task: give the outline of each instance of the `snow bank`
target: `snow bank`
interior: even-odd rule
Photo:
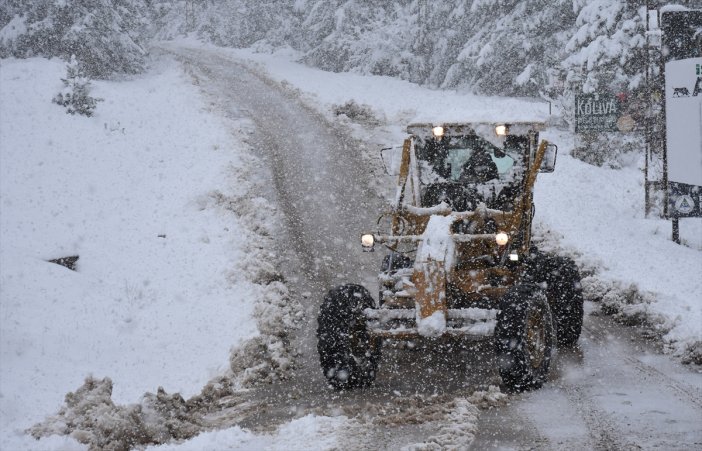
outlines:
[[[386,118],[391,123],[396,123],[404,127],[412,122],[431,122],[440,119],[446,122],[472,121],[477,122],[510,121],[540,122],[548,119],[549,103],[532,99],[498,98],[475,95],[448,90],[433,90],[396,78],[385,76],[362,75],[353,73],[330,73],[289,61],[299,54],[285,50],[272,53],[255,53],[250,50],[228,49],[218,49],[222,52],[259,63],[274,78],[301,90],[323,104],[326,112],[335,106],[344,105],[351,101],[372,108],[374,118]],[[205,45],[192,41],[178,41],[179,44],[198,46]]]
[[[377,411],[371,408],[369,413],[378,414],[372,422],[399,430],[405,425],[414,425],[413,430],[407,430],[399,448],[406,451],[433,450],[451,450],[468,449],[475,438],[480,410],[503,406],[507,403],[508,396],[495,386],[488,386],[487,390],[475,392],[468,397],[447,395],[423,395],[399,396],[386,403]],[[412,443],[418,431],[420,431],[421,441]]]
[[[559,247],[573,255],[585,273],[595,275],[584,280],[585,295],[589,298],[602,301],[606,312],[617,314],[631,323],[647,322],[656,329],[672,352],[687,361],[702,363],[702,305],[698,302],[702,297],[702,220],[693,218],[681,220],[681,236],[688,242],[684,247],[670,241],[671,225],[669,221],[644,217],[643,176],[637,168],[628,167],[618,170],[594,167],[572,158],[560,158],[555,173],[541,176],[535,190],[537,217],[542,223],[541,234],[560,242]],[[572,147],[572,138],[566,133],[556,133],[548,138],[560,144],[562,153],[567,153]]]
[[[467,400],[463,398],[457,398],[450,403],[447,407],[448,411],[443,419],[437,426],[436,433],[428,437],[425,442],[403,446],[402,451],[415,451],[439,449],[467,449],[474,439],[477,431],[477,423],[479,412],[477,408]]]
[[[308,415],[280,426],[273,434],[260,434],[238,427],[204,433],[188,441],[178,444],[170,444],[145,448],[152,451],[162,451],[241,450],[330,450],[346,448],[347,444],[339,440],[344,430],[349,428],[355,422],[343,416],[335,417],[328,417]]]
[[[156,395],[147,394],[140,404],[121,406],[115,405],[111,398],[113,385],[109,377],[102,380],[87,378],[84,384],[77,391],[66,394],[66,405],[60,409],[59,413],[47,421],[32,427],[29,431],[36,439],[52,435],[67,435],[79,442],[90,446],[90,449],[111,450],[123,450],[151,443],[162,443],[172,439],[186,439],[198,434],[202,421],[201,415],[194,414],[180,395],[168,395],[161,388]]]
[[[66,72],[63,63],[41,59],[5,60],[0,71],[0,243],[0,378],[0,449],[37,449],[37,443],[22,432],[61,405],[65,394],[77,387],[86,376],[111,377],[110,401],[117,405],[137,402],[144,393],[161,387],[186,398],[199,393],[209,379],[230,372],[229,348],[268,333],[264,356],[275,366],[268,377],[279,377],[289,364],[281,329],[295,320],[293,312],[280,310],[288,292],[273,268],[265,262],[269,249],[263,235],[274,236],[275,214],[250,179],[250,171],[259,165],[222,120],[209,111],[192,83],[175,64],[159,62],[153,74],[123,82],[94,82],[94,95],[104,98],[92,118],[67,115],[64,109],[50,102]],[[40,448],[80,446],[73,440],[42,439]],[[47,260],[79,255],[75,272]],[[264,307],[271,315],[257,324],[253,319]],[[267,219],[259,218],[261,211],[271,212]]]

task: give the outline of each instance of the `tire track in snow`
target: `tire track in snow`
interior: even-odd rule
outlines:
[[[702,387],[694,387],[688,384],[672,379],[661,371],[652,366],[642,362],[638,359],[630,356],[624,356],[623,359],[632,367],[638,370],[644,377],[648,378],[655,379],[660,386],[664,387],[670,391],[677,393],[679,400],[695,405],[698,409],[702,410]]]
[[[647,358],[647,355],[633,355],[625,350],[611,347],[604,332],[605,326],[605,320],[596,316],[598,319],[596,326],[592,322],[584,327],[584,331],[588,333],[592,340],[600,346],[609,348],[616,352],[618,358],[626,363],[625,367],[629,367],[637,371],[641,375],[636,379],[641,379],[649,381],[653,380],[656,385],[665,390],[675,393],[680,401],[693,406],[697,409],[702,411],[702,377],[696,377],[701,385],[695,386],[681,380],[674,374],[668,373],[650,364],[643,361],[642,358]],[[630,337],[634,334],[628,330],[619,328],[618,332],[628,335],[627,339],[631,341],[641,339],[638,337]],[[660,357],[655,359],[657,363],[661,361]]]
[[[690,380],[702,382],[702,375],[689,374],[675,362],[657,354],[630,329],[613,324],[608,318],[587,315],[579,350],[563,352],[559,359],[558,376],[542,391],[531,394],[526,400],[543,406],[547,401],[560,397],[567,400],[565,417],[571,416],[574,423],[580,421],[586,429],[586,437],[580,434],[580,444],[575,433],[575,445],[600,450],[679,449],[693,448],[702,444],[702,432],[698,429],[702,421],[702,407],[700,403],[700,389],[678,378],[693,376]],[[525,406],[523,410],[533,412],[533,406]],[[652,359],[652,363],[645,363],[645,359]],[[541,424],[542,428],[554,427]]]
[[[611,415],[600,409],[590,400],[588,396],[582,388],[577,386],[570,386],[566,391],[566,396],[569,400],[571,405],[576,406],[576,410],[581,416],[587,428],[591,443],[592,449],[604,451],[617,450],[641,449],[637,445],[629,444],[622,444],[617,437],[617,432],[613,425],[615,422]]]

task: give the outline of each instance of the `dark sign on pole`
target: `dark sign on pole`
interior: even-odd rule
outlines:
[[[620,107],[618,99],[614,95],[599,93],[593,94],[577,94],[575,98],[575,133],[600,132],[606,132],[617,131],[617,121],[620,115]]]
[[[669,182],[669,210],[673,217],[702,217],[702,187],[686,184],[674,182]]]

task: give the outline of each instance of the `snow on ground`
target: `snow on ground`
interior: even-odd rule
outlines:
[[[81,385],[86,376],[110,377],[114,384],[112,399],[117,403],[135,403],[146,391],[155,392],[159,386],[187,397],[197,393],[209,379],[228,370],[229,348],[259,334],[251,318],[260,288],[237,273],[245,258],[249,228],[223,201],[244,195],[250,187],[240,176],[252,163],[241,156],[242,145],[231,137],[221,119],[207,110],[196,88],[175,64],[160,65],[150,75],[123,82],[94,82],[94,95],[104,98],[92,118],[67,115],[63,107],[50,103],[65,75],[65,65],[58,61],[5,59],[0,68],[0,394],[0,449],[38,449],[64,446],[55,437],[38,443],[21,432],[60,408],[65,394]],[[46,260],[79,254],[76,272]]]
[[[597,273],[597,284],[591,279],[585,281],[586,295],[610,301],[608,307],[629,318],[644,319],[660,332],[669,349],[685,361],[702,362],[702,264],[702,218],[681,219],[681,237],[685,246],[676,245],[670,240],[671,226],[669,221],[644,217],[643,173],[635,162],[621,170],[593,167],[569,156],[574,143],[573,133],[550,129],[541,136],[558,144],[560,149],[556,172],[540,176],[535,191],[537,229],[546,235],[547,245],[559,247],[574,256],[586,273]],[[384,135],[394,140],[377,146],[401,145],[405,126],[412,121],[430,121],[434,118],[450,121],[459,119],[464,112],[466,120],[548,120],[548,104],[535,100],[492,98],[448,91],[433,90],[388,77],[323,72],[294,62],[295,52],[259,53],[248,50],[223,50],[233,55],[253,61],[275,79],[301,91],[307,102],[329,115],[334,106],[351,101],[369,106],[375,115],[386,119],[388,132]]]
[[[626,167],[620,170],[594,167],[575,159],[566,157],[559,159],[556,172],[541,177],[535,191],[537,213],[542,229],[547,229],[559,239],[561,247],[574,253],[577,260],[586,271],[596,271],[597,281],[587,278],[583,286],[591,296],[604,297],[603,302],[614,302],[610,307],[621,311],[625,316],[645,318],[664,333],[663,339],[677,355],[702,362],[702,288],[702,220],[695,218],[681,219],[681,237],[687,242],[687,246],[676,245],[671,239],[671,222],[644,216],[643,175],[636,167]],[[572,138],[564,133],[555,133],[551,139],[564,144],[562,148],[567,151],[572,145]],[[625,302],[606,299],[609,292],[613,296],[630,297]]]
[[[404,127],[411,122],[433,122],[438,119],[445,122],[464,121],[502,121],[509,122],[546,120],[548,115],[548,103],[537,99],[494,98],[461,93],[456,91],[431,89],[389,76],[369,76],[352,73],[336,73],[326,72],[297,63],[292,62],[298,55],[292,50],[279,51],[273,54],[265,53],[255,53],[250,50],[220,49],[224,52],[259,63],[273,78],[287,83],[307,94],[312,94],[327,112],[332,104],[340,105],[352,100],[360,104],[367,104],[386,118],[388,123]],[[203,45],[190,41],[186,41],[187,45]]]
[[[258,334],[253,316],[254,302],[262,296],[261,287],[237,272],[250,261],[247,245],[251,227],[241,216],[239,198],[248,194],[247,173],[255,163],[224,120],[209,110],[199,94],[178,66],[161,63],[151,74],[123,82],[95,82],[95,95],[103,98],[94,117],[70,116],[49,101],[60,88],[65,65],[56,61],[7,59],[0,63],[0,427],[0,449],[37,449],[37,443],[20,432],[60,408],[65,393],[76,389],[87,375],[112,378],[114,403],[130,403],[159,386],[187,397],[198,392],[211,377],[227,372],[228,348]],[[561,146],[556,173],[542,176],[536,190],[538,229],[575,255],[581,266],[611,286],[602,289],[604,297],[616,287],[632,292],[630,309],[657,321],[673,351],[683,355],[702,341],[702,288],[699,275],[702,268],[702,225],[699,220],[682,220],[683,247],[669,242],[670,223],[643,217],[642,173],[631,167],[620,170],[594,168],[568,156],[572,135],[555,131],[544,134]],[[547,104],[515,99],[495,99],[427,89],[391,78],[327,73],[291,62],[292,54],[258,54],[245,50],[221,50],[254,61],[275,78],[301,91],[304,100],[330,116],[332,106],[352,101],[369,105],[382,124],[371,133],[389,140],[379,146],[400,144],[407,122],[437,117],[453,121],[465,110],[473,120],[517,119],[514,112],[525,111],[529,119],[547,118]],[[228,448],[294,449],[295,441],[325,449],[340,446],[333,432],[344,429],[347,419],[307,416],[291,422],[270,435],[256,434],[238,428],[204,434],[180,445],[177,449]],[[41,449],[85,449],[82,444],[54,435],[41,440]],[[45,261],[80,254],[76,272]]]
[[[244,429],[236,427],[218,431],[207,432],[180,444],[171,444],[149,447],[149,451],[189,451],[214,450],[229,451],[242,450],[299,450],[312,451],[321,450],[344,449],[346,444],[341,442],[339,438],[352,422],[346,416],[332,417],[320,417],[313,415],[308,415],[283,425],[272,434],[256,434]]]

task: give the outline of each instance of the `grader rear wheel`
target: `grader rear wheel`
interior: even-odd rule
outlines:
[[[577,266],[571,258],[544,253],[533,247],[531,254],[528,276],[533,283],[546,285],[546,293],[551,309],[555,327],[558,345],[564,347],[571,347],[575,346],[581,334],[584,312],[584,301],[581,286],[581,278]]]
[[[584,300],[580,284],[581,278],[577,267],[571,259],[563,257],[555,257],[551,259],[550,272],[546,277],[548,287],[547,294],[552,308],[558,343],[562,347],[571,347],[576,344],[581,334],[584,312]]]

